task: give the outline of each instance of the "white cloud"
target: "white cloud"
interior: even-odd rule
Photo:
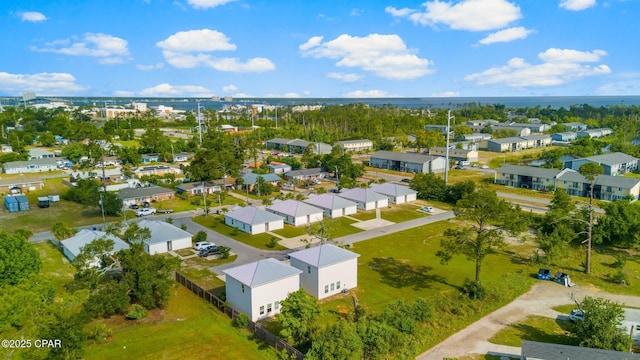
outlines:
[[[640,93],[640,73],[622,73],[611,77],[609,82],[596,88],[593,92],[598,95],[624,95]]]
[[[197,9],[203,9],[212,8],[236,1],[237,0],[187,0],[188,4]]]
[[[361,16],[364,11],[363,9],[355,8],[353,8],[350,13],[350,16]]]
[[[25,91],[30,91],[44,95],[68,95],[78,94],[88,89],[89,87],[77,84],[74,76],[67,73],[48,73],[26,74],[12,74],[4,72],[0,72],[0,89],[6,95],[15,95]]]
[[[432,92],[431,97],[459,97],[460,95],[460,93],[455,91],[444,91],[446,92],[433,93]]]
[[[510,42],[515,40],[524,39],[530,34],[534,32],[534,30],[523,28],[525,27],[514,27],[512,28],[504,29],[491,34],[479,41],[480,44],[487,45],[500,42]]]
[[[234,92],[238,90],[238,89],[235,85],[231,84],[227,85],[222,87],[224,88],[222,88],[224,92]]]
[[[233,51],[237,48],[224,33],[208,29],[201,29],[178,32],[155,44],[163,50],[163,55],[168,63],[178,68],[210,67],[219,71],[232,72],[260,72],[275,70],[275,65],[267,58],[258,57],[250,59],[244,62],[236,58],[215,57],[210,53],[216,51]]]
[[[73,37],[70,39],[62,39],[51,42],[45,44],[45,47],[31,47],[31,51],[49,52],[73,56],[87,56],[99,58],[101,63],[106,64],[113,64],[122,63],[131,60],[127,46],[128,42],[124,39],[101,33],[85,33],[81,38]]]
[[[393,97],[397,97],[397,95],[394,95],[390,94],[386,91],[380,90],[356,90],[354,91],[348,92],[343,94],[343,97],[352,98],[376,98]]]
[[[328,77],[346,82],[354,82],[362,78],[364,76],[363,75],[352,73],[342,73],[332,72],[327,74]]]
[[[288,92],[284,94],[276,94],[270,93],[265,95],[265,97],[270,98],[299,98],[303,97],[298,93],[294,92]]]
[[[563,8],[572,11],[579,11],[584,10],[588,8],[593,7],[596,5],[596,0],[561,0],[558,7]]]
[[[432,0],[422,4],[426,9],[422,11],[418,9],[412,9],[406,8],[398,9],[389,5],[385,11],[395,17],[407,18],[415,24],[434,26],[441,24],[448,26],[452,29],[474,31],[484,31],[502,28],[521,18],[522,14],[518,6],[506,0],[463,0],[455,3],[437,0]]]
[[[131,97],[135,96],[135,92],[131,91],[121,90],[117,90],[113,92],[113,96],[120,97]]]
[[[389,35],[373,34],[363,37],[352,36],[344,34],[331,41],[323,42],[323,38],[318,36],[310,38],[307,42],[299,46],[303,56],[310,56],[316,58],[323,58],[338,59],[336,66],[341,67],[357,68],[374,73],[377,77],[400,80],[417,78],[432,72],[430,68],[431,62],[427,59],[421,58],[415,55],[413,50],[408,49],[402,39],[397,34]]]
[[[161,69],[165,66],[164,65],[163,63],[158,63],[154,64],[147,65],[143,64],[137,64],[136,67],[138,70],[145,71],[151,71]]]
[[[39,12],[31,11],[27,12],[25,12],[19,13],[20,17],[22,21],[34,22],[38,22],[47,20],[47,17],[43,14]]]
[[[167,83],[163,83],[152,87],[143,89],[139,95],[153,97],[176,96],[185,96],[206,97],[210,97],[213,92],[204,87],[195,85],[189,85],[177,86],[171,85]]]
[[[584,52],[576,50],[551,48],[538,54],[538,58],[544,62],[534,65],[527,63],[523,58],[511,58],[505,66],[491,68],[484,71],[466,76],[464,80],[476,82],[478,85],[501,84],[516,88],[552,86],[560,85],[586,77],[611,73],[611,69],[605,64],[590,66],[582,63],[597,62],[607,53],[601,50],[595,50],[591,52]]]

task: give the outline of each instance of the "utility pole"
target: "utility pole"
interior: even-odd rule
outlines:
[[[202,123],[200,109],[200,103],[198,100],[197,105],[197,120],[199,136],[199,142],[200,148],[202,145]]]
[[[455,117],[451,115],[451,111],[449,110],[447,114],[447,122],[446,135],[445,133],[446,139],[445,160],[445,172],[444,177],[445,185],[449,184],[448,183],[449,158],[449,142],[450,126],[451,120],[455,118]]]
[[[102,218],[103,222],[103,230],[106,226],[105,216],[104,207],[103,198],[103,194],[101,191],[100,196],[100,198],[99,203],[101,207]]]
[[[202,181],[202,193],[203,197],[204,211],[204,216],[206,217],[208,212],[207,209],[207,203],[205,187],[205,183],[206,182]]]

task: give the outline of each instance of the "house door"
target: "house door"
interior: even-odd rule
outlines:
[[[269,223],[267,223],[269,222],[265,223],[265,231],[269,231]]]
[[[172,243],[171,241],[167,241],[167,251],[172,251]]]

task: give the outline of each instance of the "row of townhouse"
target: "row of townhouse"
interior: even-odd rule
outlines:
[[[531,135],[527,136],[522,136],[488,140],[487,145],[488,150],[494,152],[516,151],[526,149],[543,147],[550,145],[552,140],[549,135]]]
[[[554,189],[563,188],[569,195],[589,197],[590,182],[578,172],[572,169],[556,170],[525,166],[508,165],[504,165],[495,172],[495,183],[503,185],[513,187],[523,188],[542,191],[548,191]],[[640,179],[621,177],[606,175],[601,175],[596,178],[594,189],[594,197],[598,199],[610,201],[618,200],[630,197],[636,201],[640,195]]]
[[[371,155],[369,164],[371,167],[389,170],[412,173],[442,173],[445,171],[446,163],[445,157],[439,156],[419,154],[417,153],[403,153],[388,151],[377,151]]]
[[[477,149],[473,148],[458,148],[453,146],[449,148],[449,159],[460,161],[477,162],[478,160],[478,153]],[[445,157],[447,152],[445,147],[433,147],[428,150],[429,155],[436,156]]]
[[[274,138],[266,141],[265,144],[266,148],[272,150],[277,150],[286,152],[302,154],[312,144],[314,153],[322,155],[323,154],[329,154],[332,148],[329,144],[321,142],[310,142],[305,140],[299,139]]]

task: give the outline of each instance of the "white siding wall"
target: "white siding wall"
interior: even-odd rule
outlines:
[[[406,202],[410,202],[418,200],[417,199],[417,194],[407,194],[406,197]]]
[[[290,293],[298,290],[300,286],[300,276],[297,274],[293,276],[260,286],[251,290],[252,297],[250,318],[254,321],[273,316],[280,312],[281,306],[275,309],[275,302],[280,302],[285,299],[288,295]],[[264,313],[260,315],[260,307],[264,305]],[[271,305],[271,311],[268,313],[269,305]]]
[[[238,311],[246,314],[254,320],[251,313],[251,288],[248,286],[244,286],[244,293],[242,290],[242,283],[235,279],[229,276],[226,276],[226,282],[225,286],[227,299],[232,307]]]
[[[352,215],[357,213],[357,206],[352,206],[344,208],[344,215]]]
[[[319,269],[318,276],[318,286],[317,290],[318,294],[318,299],[322,299],[339,293],[345,288],[350,289],[357,287],[357,258],[325,267]],[[325,293],[325,286],[328,286],[328,292]],[[340,286],[338,289],[338,281]]]
[[[192,241],[190,237],[184,237],[186,238],[175,239],[171,241],[171,250],[173,251],[186,248],[190,248],[192,244]],[[162,243],[148,244],[146,247],[149,254],[153,255],[154,254],[165,253],[168,251],[167,242],[160,242]]]
[[[269,223],[269,231],[277,230],[280,229],[284,228],[284,221],[282,220],[276,220]],[[266,231],[264,223],[261,227],[262,231],[260,232],[264,232]],[[252,233],[254,234],[258,233],[256,232]]]
[[[304,288],[312,297],[318,298],[320,294],[320,288],[318,284],[318,269],[292,257],[290,260],[290,265],[302,271],[300,275],[300,286]]]

